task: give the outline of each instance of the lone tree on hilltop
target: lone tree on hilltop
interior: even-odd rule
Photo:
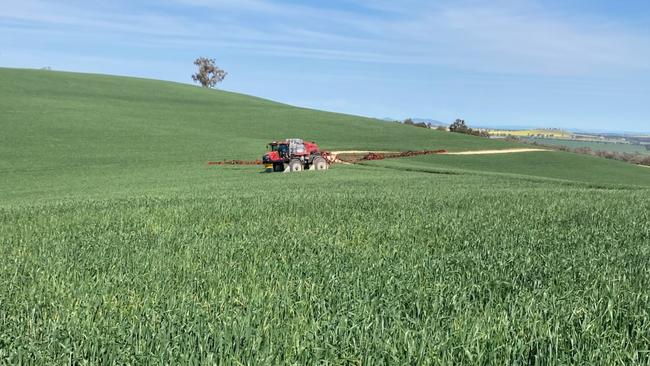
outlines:
[[[203,57],[199,57],[194,61],[194,65],[198,66],[198,72],[192,75],[192,79],[196,82],[200,83],[202,87],[207,88],[211,88],[215,86],[219,83],[223,81],[227,74],[224,70],[216,66],[214,59]]]

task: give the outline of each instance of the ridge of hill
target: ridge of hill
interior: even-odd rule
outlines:
[[[107,162],[114,158],[190,160],[249,158],[259,157],[268,142],[279,138],[296,137],[317,141],[325,149],[383,150],[497,148],[511,145],[500,142],[410,128],[405,126],[381,123],[369,118],[299,108],[245,95],[170,82],[101,75],[69,73],[38,70],[0,69],[0,106],[3,111],[3,154],[9,154],[8,149],[20,156],[29,155],[34,158],[31,162],[59,160],[68,162],[80,160],[90,164],[94,158]]]

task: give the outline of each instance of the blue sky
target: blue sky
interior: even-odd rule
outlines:
[[[190,83],[194,57],[211,56],[230,74],[220,88],[255,95],[296,105],[382,118],[426,117],[448,122],[459,117],[476,126],[543,126],[603,130],[650,131],[650,0],[573,0],[399,0],[332,0],[326,1],[266,0],[164,0],[154,1],[0,0],[0,66],[36,68],[47,66],[61,70],[128,75]]]

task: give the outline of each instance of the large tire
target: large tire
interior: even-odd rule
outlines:
[[[319,156],[313,159],[312,164],[315,170],[326,170],[329,168],[329,164],[327,162],[323,157]]]
[[[283,172],[285,169],[284,164],[280,163],[275,163],[277,164],[273,164],[273,171],[276,172]]]
[[[303,171],[304,168],[303,165],[302,161],[298,159],[292,159],[289,164],[289,168],[290,172],[298,172]]]

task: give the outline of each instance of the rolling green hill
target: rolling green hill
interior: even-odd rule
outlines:
[[[442,149],[455,150],[508,147],[505,143],[415,128],[358,117],[297,108],[247,96],[167,82],[129,78],[32,70],[0,69],[0,105],[3,132],[0,136],[0,171],[6,178],[0,185],[0,191],[10,196],[15,192],[21,195],[29,189],[37,193],[52,190],[59,193],[71,192],[97,187],[103,192],[127,189],[149,189],[151,182],[193,176],[187,183],[192,185],[197,175],[209,176],[212,172],[205,169],[206,161],[228,159],[257,159],[264,153],[268,142],[289,137],[299,137],[316,141],[325,149],[385,149],[398,150],[421,149]]]
[[[209,159],[243,159],[258,158],[264,151],[267,142],[289,136],[297,136],[320,143],[325,149],[392,149],[397,150],[420,149],[442,149],[495,148],[510,146],[505,143],[403,126],[371,119],[298,108],[238,94],[167,82],[118,77],[41,71],[0,69],[0,103],[3,113],[2,155],[12,158],[3,166],[16,168],[25,164],[43,166],[47,163],[66,165],[96,165],[137,161],[160,161],[203,162]]]
[[[207,167],[207,160],[258,158],[268,141],[292,136],[315,140],[327,149],[366,149],[389,150],[442,149],[453,151],[509,148],[513,144],[350,116],[297,108],[247,96],[159,81],[44,71],[0,69],[0,360],[0,364],[642,364],[649,363],[650,297],[650,169],[570,153],[550,152],[476,156],[425,156],[334,167],[330,171],[295,174],[263,174],[258,167]]]
[[[248,96],[167,82],[119,77],[34,70],[0,69],[0,105],[3,132],[0,136],[0,171],[4,176],[0,189],[7,200],[46,199],[97,192],[102,195],[124,192],[155,192],[173,187],[199,186],[214,178],[215,169],[206,168],[205,163],[211,160],[260,158],[268,141],[294,136],[317,141],[324,149],[397,150],[442,149],[453,151],[508,148],[514,144],[451,133],[422,129],[358,117],[297,108]],[[632,184],[647,182],[647,174],[627,165],[595,159],[582,164],[585,159],[571,155],[562,155],[566,164],[581,164],[581,170],[564,170],[562,178],[571,180],[574,171],[577,180],[584,181]],[[462,160],[467,160],[470,165],[487,160],[478,170],[520,173],[545,177],[545,169],[539,169],[536,160],[527,161],[528,157],[511,157],[530,167],[518,171],[500,157],[457,159],[456,168],[462,168]],[[602,174],[612,168],[623,174]],[[393,164],[411,163],[402,161]]]

